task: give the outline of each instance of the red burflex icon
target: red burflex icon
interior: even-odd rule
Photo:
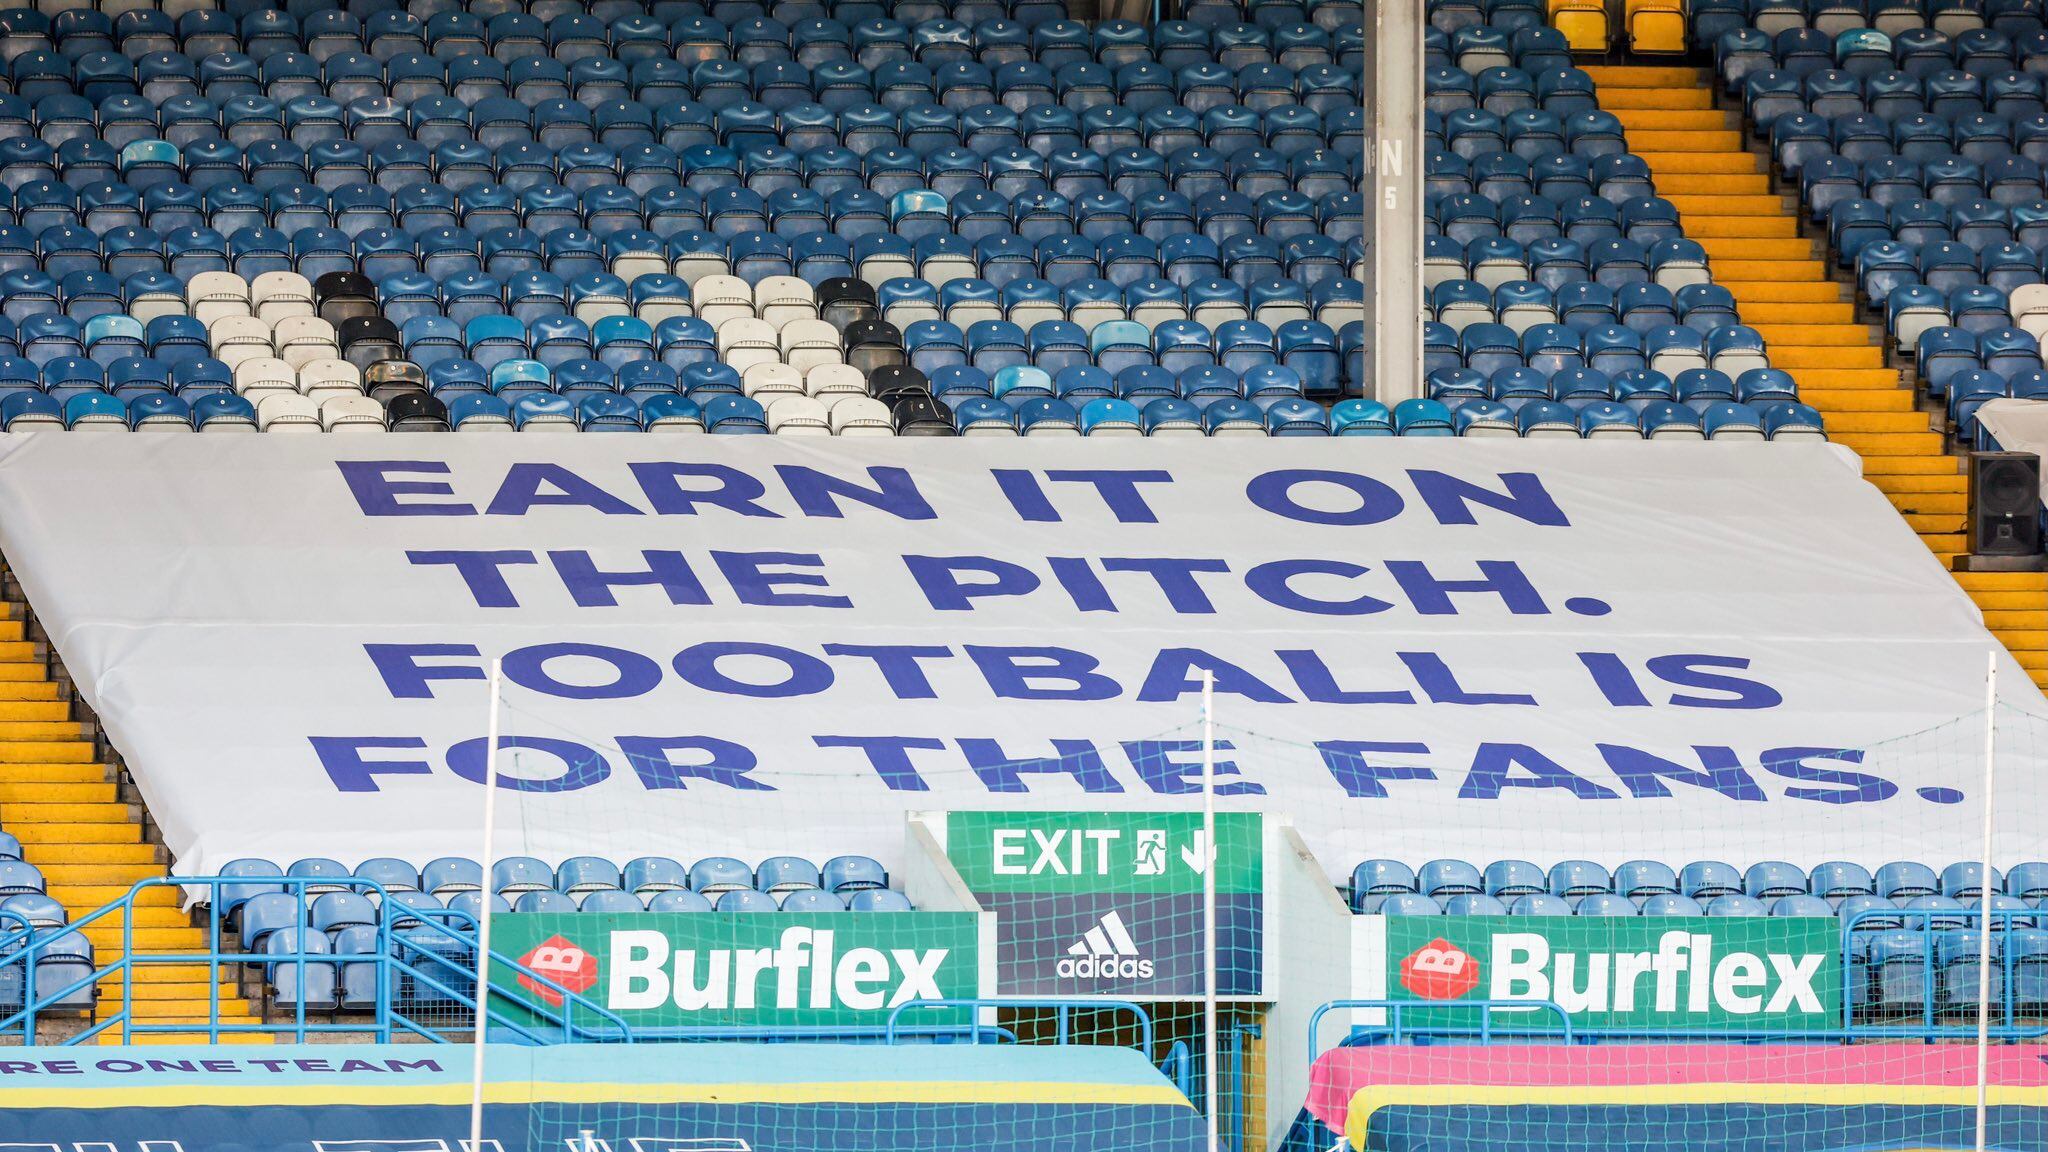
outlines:
[[[597,982],[597,959],[579,946],[557,934],[540,943],[522,957],[520,963],[531,971],[579,995]],[[560,1006],[563,1002],[562,993],[537,981],[531,975],[521,974],[518,979],[519,985],[534,993],[551,1006]]]
[[[1400,980],[1403,987],[1420,998],[1431,1000],[1454,1000],[1465,996],[1477,986],[1481,978],[1481,963],[1476,958],[1440,936],[1404,959],[1400,967]]]

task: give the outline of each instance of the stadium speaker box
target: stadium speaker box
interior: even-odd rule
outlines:
[[[2040,514],[2042,509],[2039,456],[2021,452],[1985,452],[1972,456],[1969,498],[1970,550],[1973,554],[2003,556],[2031,556],[2042,552]]]

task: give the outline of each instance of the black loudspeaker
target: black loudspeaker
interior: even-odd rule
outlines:
[[[2024,556],[2040,554],[2042,547],[2040,516],[2042,509],[2039,456],[2022,452],[1985,452],[1972,456],[1969,497],[1970,551],[1975,555]]]

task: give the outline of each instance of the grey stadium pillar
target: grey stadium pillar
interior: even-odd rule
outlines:
[[[1369,309],[1366,365],[1369,382],[1366,394],[1389,405],[1423,394],[1421,325],[1424,318],[1422,280],[1424,155],[1423,146],[1423,60],[1424,4],[1419,0],[1368,0],[1366,7],[1366,75],[1363,87],[1371,135],[1366,148],[1367,249],[1364,269]]]

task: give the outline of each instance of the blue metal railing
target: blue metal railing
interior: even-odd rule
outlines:
[[[118,1026],[128,1040],[142,1034],[205,1034],[215,1043],[224,1035],[257,1033],[288,1036],[301,1042],[320,1033],[370,1033],[382,1044],[401,1032],[440,1043],[473,1032],[477,1008],[475,920],[466,913],[444,909],[415,909],[374,881],[357,878],[245,877],[157,877],[138,882],[121,898],[61,928],[37,930],[16,914],[0,913],[23,927],[0,937],[0,988],[14,968],[22,969],[23,1004],[0,1021],[0,1036],[17,1032],[33,1043],[39,1019],[56,1013],[81,1014],[76,1000],[94,998],[103,985],[118,981],[120,1006],[63,1042],[82,1044]],[[296,896],[296,926],[305,931],[314,889],[354,891],[375,899],[375,950],[363,953],[306,952],[302,942],[289,951],[241,952],[225,948],[228,919],[222,900],[224,888],[260,886]],[[500,1028],[525,1041],[633,1042],[634,1032],[621,1017],[493,949],[489,958],[494,975],[527,982],[557,995],[558,1004],[491,995],[483,1008],[486,1032]],[[153,952],[137,948],[135,908],[144,892],[164,888],[202,894],[206,946],[201,951]],[[151,1020],[136,1013],[136,974],[147,969],[205,967],[207,1015],[205,1022]],[[49,990],[36,987],[34,964],[56,939],[95,925],[120,928],[121,956],[107,964],[91,963],[86,974]],[[223,974],[235,980],[224,995],[240,1002],[239,980],[248,967],[260,967],[266,990],[279,966],[293,966],[296,994],[289,1021],[224,1019],[221,1007]],[[330,967],[338,983],[344,966],[371,965],[375,980],[371,1006],[343,1021],[307,1004],[308,968]],[[426,1020],[401,1009],[400,989],[422,993],[448,1020]]]
[[[1059,998],[976,997],[915,1000],[896,1006],[890,1013],[885,1026],[886,1043],[899,1043],[900,1022],[905,1013],[921,1010],[952,1009],[986,1009],[1050,1010],[1054,1013],[1056,1046],[1073,1044],[1072,1017],[1075,1011],[1109,1011],[1130,1013],[1140,1040],[1132,1046],[1144,1054],[1148,1061],[1153,1058],[1155,1031],[1150,1014],[1138,1004],[1129,1001]],[[976,1027],[971,1033],[978,1044],[982,1029]]]
[[[1577,1034],[1568,1013],[1554,1001],[1529,999],[1517,1000],[1426,1001],[1374,999],[1341,999],[1325,1002],[1312,1013],[1307,1030],[1311,1065],[1323,1053],[1319,1041],[1322,1020],[1331,1011],[1363,1009],[1382,1010],[1388,1014],[1386,1025],[1353,1025],[1352,1036],[1383,1034],[1387,1042],[1399,1044],[1412,1035],[1441,1036],[1478,1036],[1483,1043],[1491,1043],[1496,1036],[1553,1038],[1562,1043],[1574,1043]],[[1409,1026],[1408,1017],[1455,1009],[1480,1011],[1478,1025],[1445,1025]],[[1557,1028],[1529,1027],[1513,1028],[1493,1023],[1496,1011],[1525,1015],[1536,1010],[1557,1016]]]
[[[1939,938],[1959,931],[1948,927],[1936,928],[1936,921],[1965,923],[1962,932],[1980,941],[1986,911],[1979,906],[1954,909],[1869,909],[1856,913],[1843,922],[1841,949],[1843,1039],[1921,1039],[1929,1043],[1945,1039],[1974,1039],[1977,1035],[1977,1002],[1943,1007],[1940,995],[1942,970],[1936,945]],[[1904,932],[1917,936],[1921,942],[1917,963],[1921,977],[1921,1002],[1918,1024],[1857,1024],[1858,1015],[1879,1016],[1883,1006],[1859,1001],[1851,974],[1861,971],[1866,982],[1877,972],[1856,962],[1856,941]],[[2023,1025],[2016,1014],[2018,962],[2013,948],[2007,946],[2014,927],[2033,928],[2048,916],[2037,909],[1992,910],[1994,959],[1991,972],[1999,982],[1987,1036],[1999,1040],[2035,1039],[2048,1035],[2048,1022]],[[1973,973],[1977,971],[1978,959],[1974,954],[1967,960]],[[1978,998],[1988,995],[1990,988],[1976,988]],[[1953,1025],[1938,1022],[1945,1018],[1958,1020]],[[1886,927],[1868,927],[1875,920]]]

